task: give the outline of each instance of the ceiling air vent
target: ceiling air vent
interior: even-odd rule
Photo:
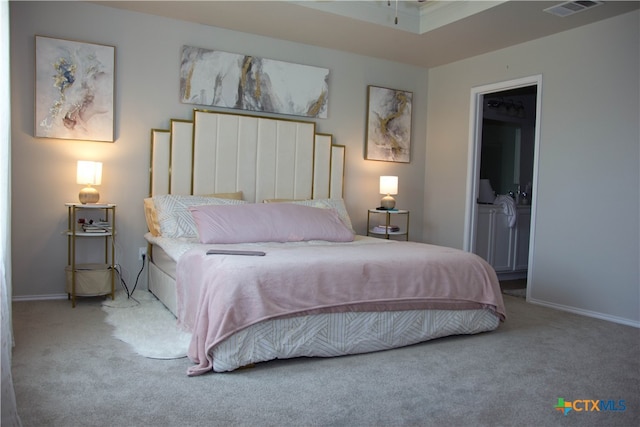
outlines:
[[[544,9],[544,11],[560,17],[565,17],[588,9],[603,4],[603,1],[584,1],[575,1],[567,2],[551,7]]]

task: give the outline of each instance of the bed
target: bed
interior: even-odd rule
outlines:
[[[248,365],[280,358],[340,356],[396,348],[445,336],[486,332],[497,328],[506,315],[495,271],[484,260],[461,250],[413,242],[401,242],[356,235],[342,199],[346,147],[333,144],[331,135],[317,132],[313,122],[199,110],[194,110],[192,120],[171,120],[169,130],[151,130],[150,198],[145,199],[145,214],[150,231],[144,235],[150,245],[149,289],[177,318],[178,323],[193,335],[187,356],[194,362],[186,374],[192,376],[210,372],[230,371]],[[219,250],[247,252],[220,254]]]

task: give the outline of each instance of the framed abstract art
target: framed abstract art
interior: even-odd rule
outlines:
[[[40,36],[35,37],[35,77],[35,129],[34,133],[35,137],[114,142],[114,92],[115,70],[115,47]]]
[[[317,118],[328,118],[329,69],[216,50],[187,46],[183,46],[181,55],[180,76],[180,85],[181,103],[194,104],[253,111]]]
[[[385,88],[374,86],[368,86],[367,107],[367,119],[366,136],[365,159],[374,160],[406,163],[410,161],[412,102],[412,92]]]

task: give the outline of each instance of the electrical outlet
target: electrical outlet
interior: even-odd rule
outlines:
[[[147,248],[145,247],[139,247],[138,260],[142,260],[143,258],[143,254],[146,258],[147,251]]]

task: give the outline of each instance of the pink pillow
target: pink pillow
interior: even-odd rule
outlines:
[[[261,203],[250,203],[241,205],[217,205],[195,206],[189,207],[197,227],[200,243],[240,243],[263,242],[287,242],[317,240],[340,242],[354,241],[354,232],[346,227],[334,210],[318,208],[288,203],[265,204]]]

